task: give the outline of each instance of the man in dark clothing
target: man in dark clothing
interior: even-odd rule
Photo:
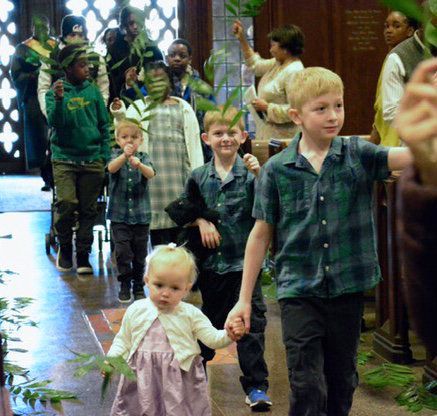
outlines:
[[[33,20],[32,31],[32,36],[18,45],[13,56],[10,70],[13,83],[17,92],[17,97],[20,114],[24,125],[24,138],[26,161],[26,167],[30,170],[36,168],[41,168],[41,176],[44,181],[43,191],[49,191],[53,181],[50,166],[47,169],[46,158],[46,153],[48,145],[48,131],[46,122],[39,105],[37,94],[37,85],[41,64],[41,56],[48,57],[51,49],[55,47],[56,41],[49,37],[49,22],[46,16],[35,16]]]

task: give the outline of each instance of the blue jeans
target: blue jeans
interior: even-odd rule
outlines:
[[[286,349],[288,371],[291,388],[289,415],[298,416],[347,416],[350,410],[354,391],[358,384],[358,375],[356,369],[356,359],[359,342],[363,304],[363,293],[355,293],[327,299],[311,297],[307,298],[288,298],[280,300],[283,339]]]

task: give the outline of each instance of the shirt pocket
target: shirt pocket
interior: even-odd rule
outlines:
[[[351,167],[345,167],[335,173],[331,178],[331,185],[334,192],[334,201],[337,206],[340,217],[347,215],[353,210],[357,208],[355,205],[357,196],[358,176],[359,174],[357,170]]]
[[[232,225],[238,223],[241,218],[251,217],[252,205],[249,200],[249,197],[246,192],[239,190],[234,191],[228,191],[226,194],[226,198],[224,204],[225,208],[226,222]]]
[[[312,184],[303,182],[303,183],[296,182],[296,183],[290,182],[290,188],[280,195],[280,202],[281,200],[280,210],[281,214],[293,219],[300,220],[306,217],[310,211],[312,198],[314,197],[313,187]]]

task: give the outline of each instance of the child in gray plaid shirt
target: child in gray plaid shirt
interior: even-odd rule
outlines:
[[[118,271],[118,279],[120,283],[119,302],[131,302],[131,284],[133,284],[133,293],[135,300],[144,298],[143,283],[144,270],[151,216],[150,201],[148,189],[148,179],[154,178],[155,173],[147,153],[137,151],[143,140],[142,130],[135,120],[124,119],[116,125],[116,141],[120,148],[113,151],[108,167],[110,177],[109,192],[110,196],[107,217],[111,222],[112,237],[115,245],[115,253]]]

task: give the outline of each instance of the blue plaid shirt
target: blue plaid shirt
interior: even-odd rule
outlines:
[[[193,171],[190,175],[198,185],[208,209],[216,210],[221,215],[217,227],[222,238],[220,246],[204,261],[203,268],[207,270],[212,270],[216,273],[221,274],[243,270],[243,265],[245,246],[250,232],[254,224],[254,220],[251,215],[253,205],[255,176],[247,170],[242,159],[238,156],[232,169],[223,181],[218,174],[214,166],[214,159]]]
[[[313,296],[327,298],[367,290],[375,286],[381,278],[377,255],[372,206],[373,181],[388,178],[388,149],[365,141],[357,137],[346,138],[335,137],[319,174],[316,173],[306,158],[297,152],[300,134],[297,134],[287,149],[273,157],[263,166],[256,193],[253,212],[254,217],[275,225],[275,237],[277,245],[276,262],[278,290],[278,298],[301,297]]]
[[[139,169],[133,169],[127,161],[117,172],[110,174],[109,187],[109,201],[107,214],[107,218],[114,222],[130,224],[150,224],[151,218],[151,211],[149,194],[148,189],[148,180],[144,177]],[[142,164],[153,167],[149,157],[146,153],[137,153],[136,155]],[[111,161],[122,154],[122,149],[113,149],[111,156]]]

